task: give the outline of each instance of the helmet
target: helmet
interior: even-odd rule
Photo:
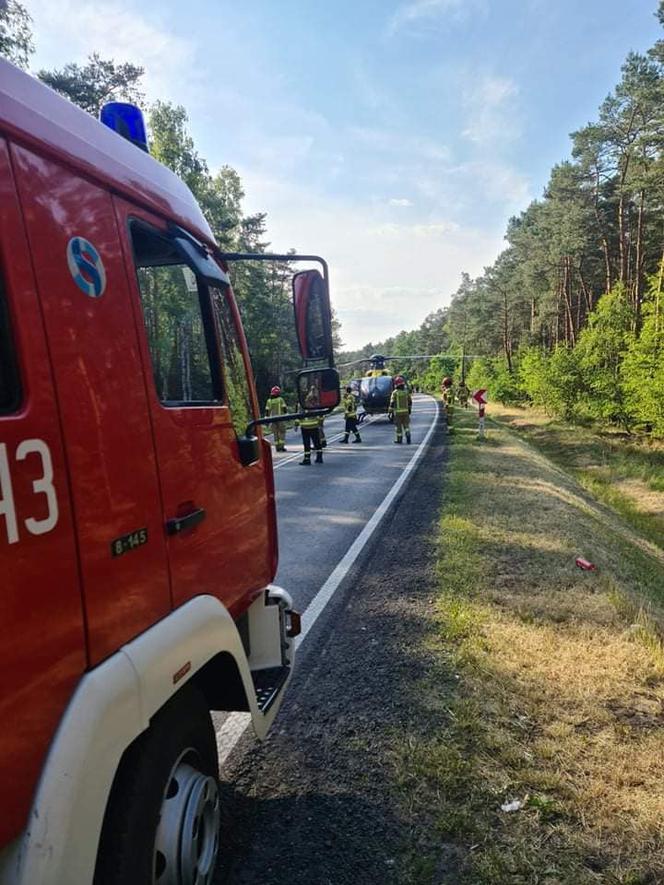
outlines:
[[[346,386],[345,390],[347,394],[348,393],[352,393],[352,388],[349,384],[349,386]]]
[[[401,376],[399,375],[394,378],[394,382],[395,386],[399,387],[405,385],[405,379]]]
[[[447,376],[443,378],[442,382],[442,386],[446,388],[448,388],[452,386],[452,379]]]
[[[273,396],[279,396],[281,393],[281,388],[278,386],[273,386],[270,392],[272,397]]]

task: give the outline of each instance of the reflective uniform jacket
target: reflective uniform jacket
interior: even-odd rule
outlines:
[[[357,415],[357,405],[356,400],[352,393],[345,395],[343,399],[344,416],[347,418],[355,418]]]
[[[391,395],[389,409],[396,414],[400,414],[409,413],[412,405],[412,399],[410,393],[405,389],[395,388]]]
[[[270,396],[266,402],[265,413],[267,417],[274,417],[286,414],[288,413],[288,408],[285,399],[281,396]]]
[[[306,428],[313,429],[319,428],[320,424],[320,416],[310,416],[308,415],[300,419],[299,423],[302,428]]]

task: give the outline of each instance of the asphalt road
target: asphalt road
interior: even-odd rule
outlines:
[[[275,453],[275,461],[280,553],[276,583],[291,592],[297,609],[303,611],[343,557],[403,471],[427,432],[437,412],[436,402],[428,396],[415,396],[411,418],[412,444],[394,444],[394,428],[385,415],[369,418],[359,426],[363,443],[340,444],[344,423],[341,415],[333,415],[325,421],[325,429],[328,445],[324,451],[324,464],[306,467],[300,465],[302,446],[299,431],[289,430],[286,440],[287,453]]]

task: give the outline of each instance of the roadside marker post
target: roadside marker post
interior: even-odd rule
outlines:
[[[487,390],[480,388],[473,393],[472,396],[473,401],[478,405],[479,417],[478,436],[480,439],[484,439],[485,424],[485,414],[487,399]]]

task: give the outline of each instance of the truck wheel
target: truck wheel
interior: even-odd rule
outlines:
[[[210,885],[214,876],[219,843],[220,801],[218,782],[218,762],[214,729],[204,699],[194,687],[185,687],[153,719],[151,725],[126,751],[114,782],[104,820],[94,881],[94,885]]]

